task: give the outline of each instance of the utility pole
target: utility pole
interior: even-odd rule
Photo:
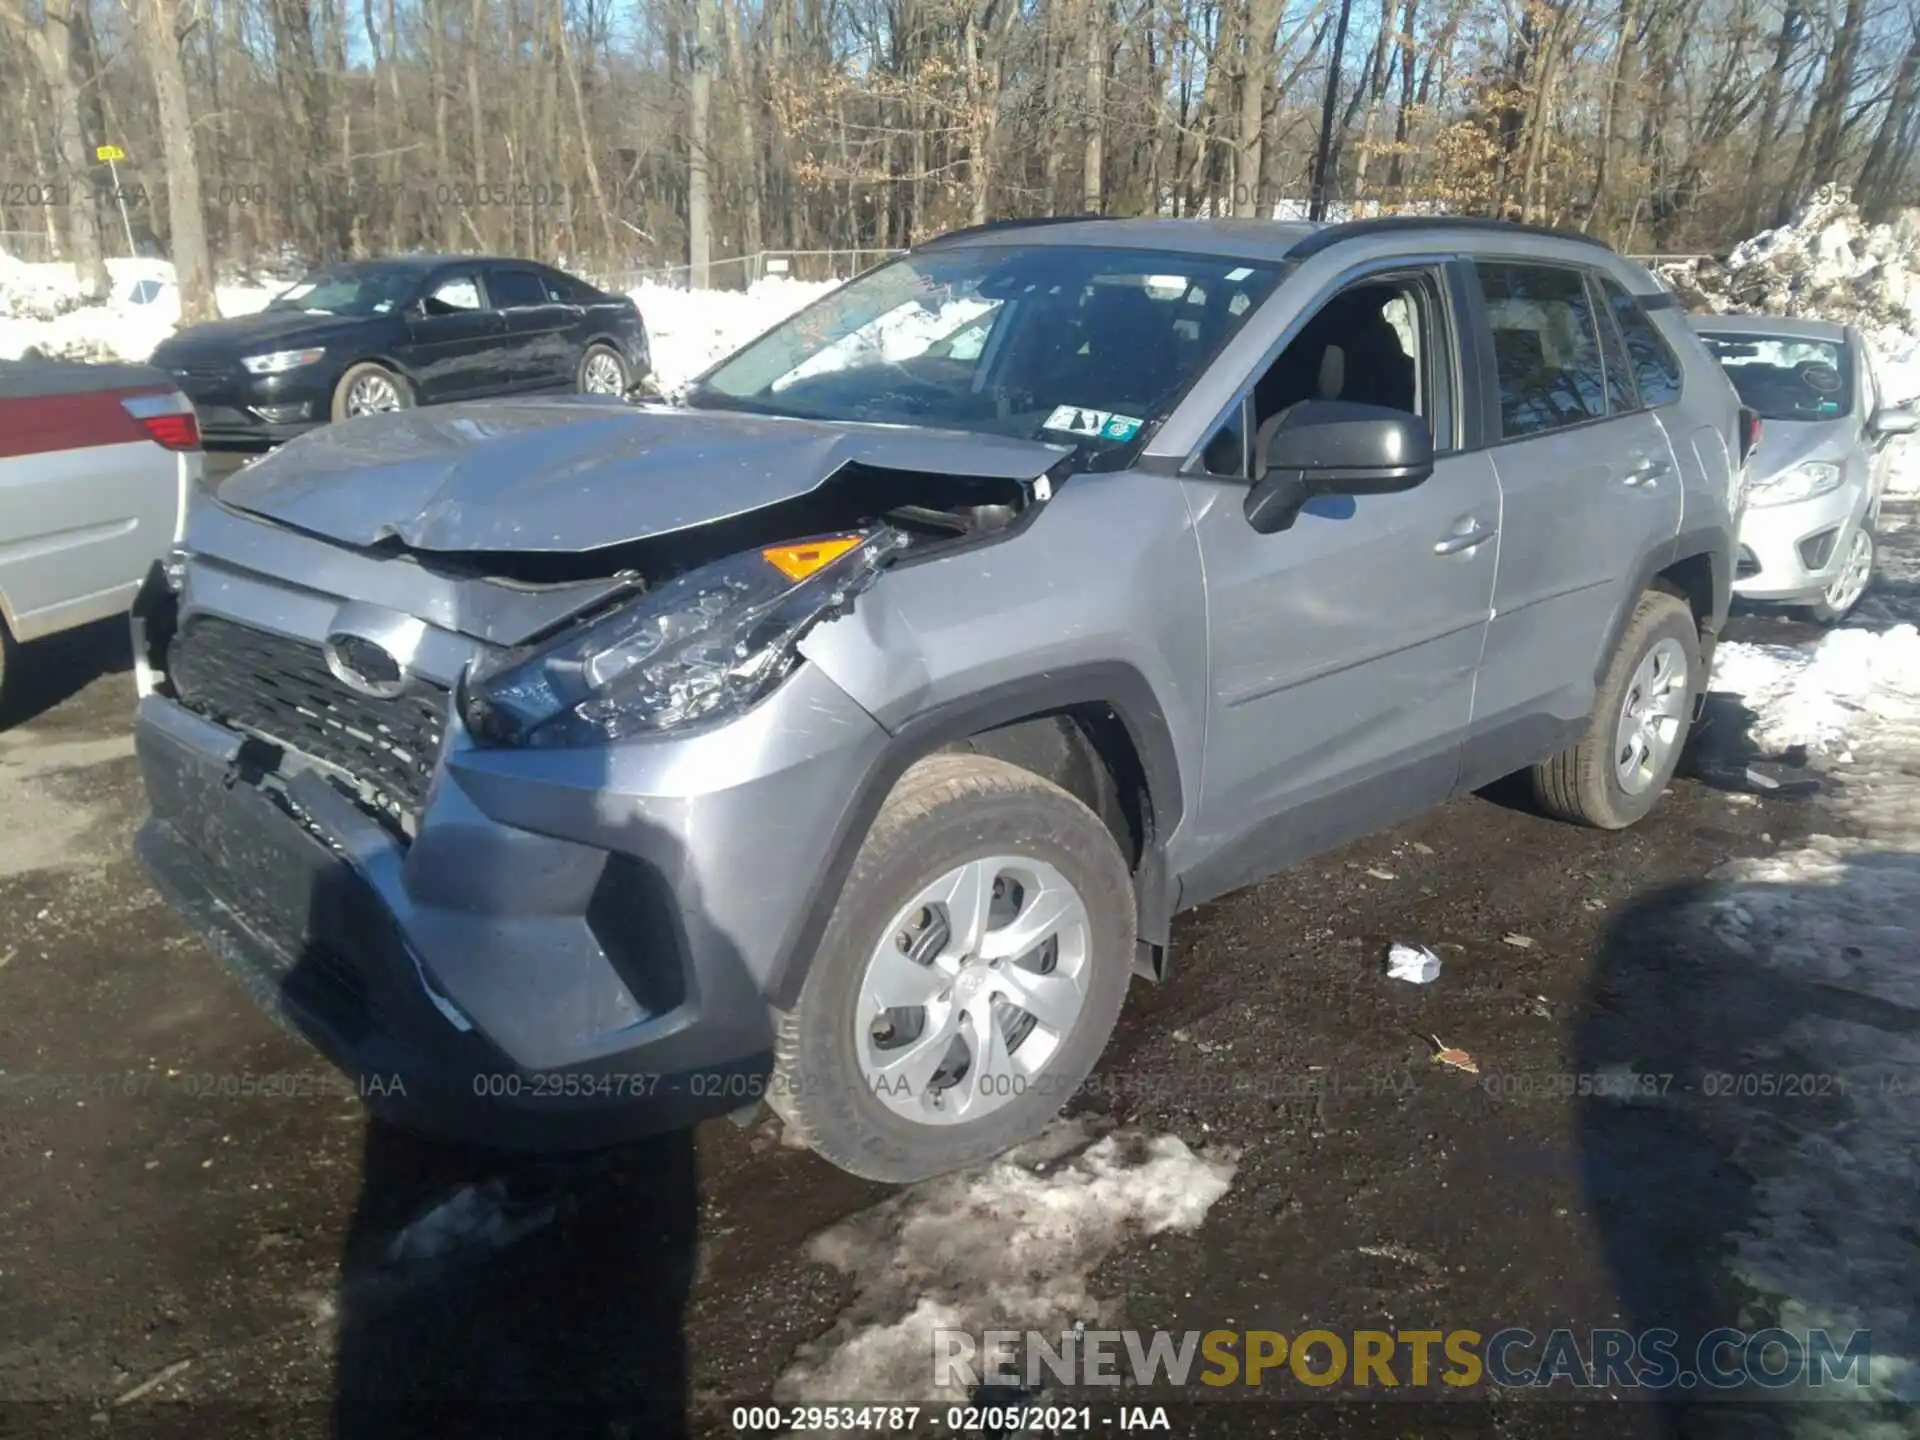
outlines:
[[[1318,140],[1313,168],[1308,219],[1317,222],[1325,219],[1330,185],[1330,159],[1332,152],[1333,127],[1345,40],[1348,32],[1352,0],[1341,0],[1339,13],[1329,61]]]

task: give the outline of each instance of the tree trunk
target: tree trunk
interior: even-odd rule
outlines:
[[[171,253],[180,299],[182,323],[196,324],[219,318],[210,253],[208,248],[204,202],[195,136],[172,0],[131,0],[139,7],[131,17],[155,92],[157,113],[166,166]]]
[[[1915,34],[1902,58],[1888,102],[1855,185],[1855,198],[1868,224],[1891,222],[1898,208],[1901,175],[1904,169],[1903,127],[1912,127],[1916,110],[1920,110],[1920,33]]]
[[[711,236],[710,163],[712,30],[711,7],[715,0],[695,0],[693,51],[690,58],[689,107],[688,250],[691,288],[707,289],[710,282]]]
[[[1788,0],[1776,37],[1773,60],[1762,83],[1761,110],[1756,132],[1757,138],[1740,211],[1740,232],[1751,233],[1761,222],[1767,176],[1766,158],[1775,141],[1785,81],[1805,17],[1799,0]]]
[[[111,290],[98,211],[94,203],[93,166],[82,121],[82,98],[73,70],[73,26],[79,23],[70,0],[47,0],[41,19],[33,20],[12,0],[0,0],[0,17],[25,38],[26,47],[50,95],[55,149],[71,203],[68,209],[68,244],[82,297],[94,301],[104,300]]]
[[[1241,217],[1255,217],[1261,214],[1265,101],[1273,64],[1275,34],[1281,7],[1279,0],[1248,0],[1248,9],[1234,171],[1233,212]]]
[[[1349,23],[1352,0],[1341,0],[1330,54],[1322,106],[1320,132],[1311,171],[1312,178],[1308,218],[1317,222],[1325,219],[1333,178],[1330,164],[1340,71]]]
[[[559,61],[569,78],[574,115],[590,195],[594,203],[607,250],[609,264],[621,247],[615,230],[613,217],[594,152],[595,137],[590,125],[578,67],[573,63],[563,4],[557,0],[554,6],[554,31]],[[585,63],[592,63],[590,53]]]
[[[1107,0],[1087,0],[1085,12],[1086,29],[1084,62],[1083,165],[1082,205],[1085,214],[1103,213],[1103,179],[1106,100],[1105,93],[1107,63]]]

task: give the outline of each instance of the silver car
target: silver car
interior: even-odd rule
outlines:
[[[589,397],[447,406],[350,420],[301,437],[234,476],[190,515],[183,554],[141,594],[138,750],[153,811],[138,848],[156,882],[255,998],[360,1076],[380,1112],[435,1132],[547,1148],[593,1144],[765,1097],[819,1154],[863,1176],[906,1181],[979,1160],[1036,1133],[1088,1078],[1134,978],[1165,974],[1173,916],[1311,855],[1520,770],[1553,816],[1619,830],[1652,810],[1679,759],[1730,597],[1739,442],[1736,394],[1654,277],[1592,240],[1482,221],[1418,218],[1330,226],[1113,219],[992,226],[935,240],[833,292],[706,373],[677,410]]]
[[[1760,416],[1761,435],[1749,465],[1735,593],[1744,600],[1801,607],[1820,623],[1837,623],[1855,607],[1871,581],[1875,555],[1874,531],[1892,459],[1892,440],[1913,432],[1920,419],[1911,407],[1888,405],[1880,389],[1864,339],[1853,327],[1813,319],[1725,315],[1696,318],[1693,323],[1749,408]]]

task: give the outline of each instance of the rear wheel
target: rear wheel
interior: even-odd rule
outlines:
[[[797,1004],[784,1018],[777,1043],[774,1103],[793,1136],[842,1168],[867,1178],[899,1182],[922,1179],[985,1159],[1037,1134],[1087,1078],[1119,1015],[1129,979],[1135,932],[1131,884],[1125,861],[1105,825],[1075,797],[1031,772],[982,756],[936,755],[917,763],[897,784],[860,849]]]
[[[401,376],[375,362],[365,362],[349,367],[336,386],[332,403],[332,419],[338,421],[362,415],[381,413],[411,408],[414,403],[411,388]]]
[[[1833,625],[1844,619],[1857,605],[1871,582],[1876,556],[1875,542],[1869,525],[1863,522],[1856,530],[1850,542],[1845,561],[1832,583],[1807,610],[1809,617],[1819,624]]]
[[[589,394],[624,396],[630,387],[628,364],[621,355],[611,347],[603,344],[596,344],[588,347],[582,359],[578,377],[578,388],[581,393]]]
[[[1542,808],[1555,817],[1598,828],[1621,829],[1636,823],[1651,810],[1673,774],[1690,729],[1699,640],[1693,615],[1684,601],[1663,591],[1644,593],[1629,620],[1595,701],[1585,736],[1577,744],[1532,768],[1534,794]]]

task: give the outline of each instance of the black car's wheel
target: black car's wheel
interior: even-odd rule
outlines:
[[[1584,739],[1531,770],[1534,792],[1542,808],[1557,818],[1603,829],[1624,829],[1650,812],[1673,774],[1690,729],[1699,638],[1693,615],[1684,600],[1660,590],[1643,594],[1622,635],[1603,684],[1599,688]]]
[[[624,396],[630,387],[630,373],[627,363],[617,350],[608,345],[596,343],[588,347],[582,359],[578,374],[578,391],[585,394]]]
[[[336,386],[332,402],[332,419],[339,421],[357,416],[412,408],[414,401],[412,391],[405,379],[386,367],[374,362],[362,362],[349,368]]]
[[[1085,1080],[1111,1035],[1129,984],[1135,939],[1135,913],[1128,867],[1106,826],[1079,800],[1036,774],[985,756],[937,754],[914,765],[892,791],[858,853],[798,1001],[780,1024],[771,1100],[795,1138],[854,1175],[899,1183],[922,1179],[986,1159],[1037,1134]]]

